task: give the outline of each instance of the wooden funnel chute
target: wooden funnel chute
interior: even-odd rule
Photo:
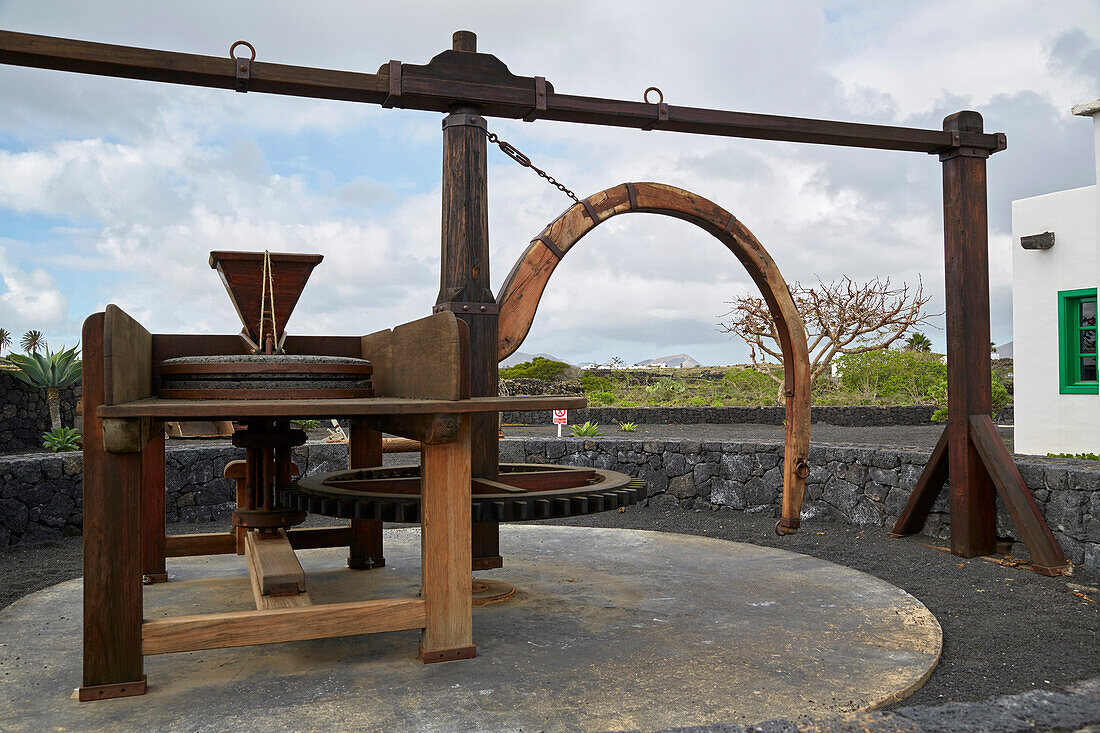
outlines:
[[[263,353],[270,334],[274,352],[280,351],[285,335],[285,328],[314,267],[322,261],[324,255],[256,252],[216,251],[210,253],[209,263],[220,275],[244,327],[242,334],[254,352]]]

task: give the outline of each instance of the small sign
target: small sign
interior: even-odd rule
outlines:
[[[561,425],[567,424],[567,410],[553,410],[553,424]]]

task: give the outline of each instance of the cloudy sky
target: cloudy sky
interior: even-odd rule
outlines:
[[[1091,119],[1070,116],[1071,105],[1100,96],[1100,4],[1092,0],[1049,2],[722,2],[658,1],[433,3],[293,2],[65,2],[0,0],[0,29],[219,56],[238,38],[253,42],[262,61],[372,72],[391,58],[421,64],[450,45],[451,32],[462,27],[479,33],[479,50],[499,56],[515,74],[546,76],[558,92],[639,100],[646,86],[659,85],[670,104],[937,128],[945,115],[964,108],[982,111],[988,131],[1005,131],[1009,148],[989,160],[992,335],[997,344],[1011,339],[1010,200],[1094,183]],[[0,66],[0,326],[18,335],[31,327],[44,331],[53,347],[77,342],[81,320],[113,301],[156,332],[238,332],[240,324],[206,256],[214,248],[324,253],[288,329],[296,333],[362,334],[426,315],[438,293],[440,140],[439,114],[213,90]],[[669,182],[708,197],[734,212],[765,244],[789,281],[888,276],[895,282],[922,282],[943,311],[940,167],[934,156],[578,126],[561,123],[490,120],[490,127],[583,197],[626,180]],[[551,353],[571,361],[642,358],[686,352],[707,364],[746,361],[746,348],[715,329],[727,301],[753,289],[739,263],[711,237],[680,221],[637,215],[617,218],[595,230],[564,260],[551,281],[523,351]],[[571,202],[532,174],[491,149],[489,177],[492,282],[496,290],[530,239]],[[928,333],[939,350],[946,343],[941,318]]]

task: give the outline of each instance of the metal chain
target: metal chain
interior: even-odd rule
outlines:
[[[578,197],[568,188],[541,169],[534,165],[529,158],[509,143],[500,139],[497,135],[482,128],[487,136],[489,142],[497,145],[500,150],[522,166],[531,169],[539,176],[555,187],[575,202],[580,203]]]

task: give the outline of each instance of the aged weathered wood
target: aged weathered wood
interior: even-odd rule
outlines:
[[[167,578],[165,563],[166,553],[165,522],[165,438],[164,431],[158,429],[142,451],[141,530],[143,582],[148,583],[166,582]]]
[[[149,418],[125,418],[121,419],[107,418],[102,421],[102,438],[105,450],[111,453],[140,453],[155,436],[156,431],[162,433],[162,429]]]
[[[784,456],[784,493],[782,517],[778,529],[785,532],[797,530],[805,482],[810,431],[810,368],[804,326],[777,265],[753,234],[729,212],[700,196],[668,185],[652,183],[627,183],[604,190],[571,207],[546,227],[532,242],[503,285],[498,299],[500,311],[497,359],[501,361],[518,348],[528,333],[543,291],[560,258],[598,224],[617,215],[630,212],[655,213],[682,219],[698,226],[716,237],[739,259],[761,292],[776,324],[781,348],[784,355],[786,414],[786,444]],[[596,215],[595,221],[589,211],[589,205]]]
[[[115,305],[109,304],[105,308],[103,333],[104,375],[104,394],[103,403],[109,405],[118,404],[148,397],[153,394],[152,387],[153,364],[152,359],[152,336],[145,328]]]
[[[169,535],[166,539],[166,557],[180,557],[225,554],[232,554],[236,552],[236,540],[234,534],[221,532],[183,535]],[[346,527],[321,527],[317,528],[292,528],[286,531],[293,549],[309,549],[344,546],[348,545],[350,528]]]
[[[994,553],[996,545],[996,514],[993,484],[971,439],[970,415],[990,414],[992,407],[989,323],[988,238],[986,184],[986,152],[958,148],[941,154],[943,171],[945,279],[949,413],[947,426],[951,497],[951,549],[957,556],[970,557]],[[982,117],[976,112],[959,112],[944,119],[944,130],[976,133],[982,131]]]
[[[435,444],[451,442],[456,438],[459,428],[459,417],[454,414],[430,414],[428,415],[398,415],[382,416],[369,419],[370,424],[379,432],[385,432],[423,443]]]
[[[234,534],[227,532],[179,535],[170,535],[166,537],[166,557],[184,557],[208,555],[231,554],[236,552],[237,542]]]
[[[105,398],[104,314],[96,313],[85,321],[82,334],[83,354],[83,445],[84,467],[83,492],[83,567],[84,571],[83,636],[83,679],[79,697],[82,701],[120,695],[143,694],[145,687],[141,651],[142,575],[141,523],[140,510],[142,459],[140,453],[110,454],[104,449],[101,420],[96,413]]]
[[[262,536],[258,530],[251,530],[246,536],[246,554],[254,565],[258,582],[263,595],[290,595],[300,593],[306,589],[304,571],[294,552],[286,533],[281,530],[270,536]]]
[[[902,537],[912,535],[920,532],[931,510],[949,477],[948,434],[945,429],[938,440],[904,508],[889,535],[893,537]]]
[[[249,575],[250,587],[253,595],[253,599],[257,610],[267,610],[285,608],[298,608],[312,605],[312,600],[307,592],[303,591],[292,595],[265,595],[262,586],[254,557],[246,548],[245,559]]]
[[[463,375],[468,373],[469,354],[468,333],[466,326],[457,319],[453,313],[443,312],[398,326],[391,330],[384,330],[362,337],[360,357],[371,361],[374,368],[372,381],[377,398],[411,398],[445,400],[459,400],[469,396],[469,386]]]
[[[250,339],[262,351],[265,345],[260,342],[260,315],[262,310],[271,310],[262,300],[266,286],[264,275],[265,252],[213,251],[209,257],[210,267],[217,270]],[[268,253],[267,257],[271,267],[271,292],[266,296],[274,300],[274,313],[267,315],[266,327],[270,328],[273,320],[275,349],[277,349],[288,320],[314,267],[322,261],[323,255],[316,254]]]
[[[227,58],[159,51],[11,32],[0,30],[0,63],[225,89],[236,89],[235,64]],[[657,123],[656,129],[688,133],[921,152],[936,152],[956,144],[951,136],[941,131],[706,109],[668,105],[668,119]],[[477,104],[483,115],[518,119],[527,116],[535,106],[536,79],[511,75],[500,61],[487,54],[451,51],[442,52],[426,66],[402,65],[402,91],[396,107],[447,112],[458,104]],[[318,69],[254,61],[250,66],[249,91],[384,105],[391,92],[388,64],[375,74]],[[653,127],[658,117],[656,104],[560,94],[546,81],[545,110],[538,110],[538,119],[642,129]],[[1004,148],[1004,135],[963,133],[958,144],[995,151]]]
[[[471,543],[470,437],[469,417],[462,416],[463,425],[455,442],[439,445],[425,445],[422,452],[421,547],[422,577],[422,593],[425,600],[426,619],[420,645],[420,659],[426,663],[474,656],[472,632]]]
[[[426,601],[414,598],[389,599],[317,605],[307,607],[208,614],[152,619],[147,619],[141,627],[141,652],[147,655],[344,636],[424,628]]]
[[[363,520],[351,519],[351,525],[348,564],[351,569],[370,569],[385,567],[382,530],[382,522],[377,520]],[[349,469],[373,467],[382,465],[383,441],[382,433],[371,428],[367,422],[361,419],[353,419],[350,424],[348,448]],[[402,439],[410,443],[416,442],[419,451],[419,442]]]
[[[285,417],[290,419],[390,415],[419,415],[437,413],[454,414],[508,411],[538,411],[556,409],[578,409],[587,405],[584,397],[552,396],[520,396],[453,400],[378,397],[374,398],[315,400],[188,400],[151,398],[118,405],[100,406],[98,414],[105,418],[129,418],[148,417],[158,420],[204,418],[239,419]]]
[[[419,441],[411,439],[398,437],[387,437],[382,440],[382,453],[397,453],[418,452],[421,448]]]
[[[1031,556],[1033,569],[1045,575],[1060,575],[1069,570],[1070,566],[1036,504],[1033,496],[1019,472],[989,414],[971,415],[970,422],[971,436],[997,491]]]

